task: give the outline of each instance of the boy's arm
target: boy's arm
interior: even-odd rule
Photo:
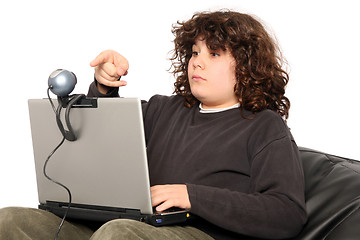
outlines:
[[[89,97],[119,97],[119,92],[118,94],[119,88],[120,87],[113,87],[115,88],[107,87],[107,91],[103,92],[99,89],[99,85],[100,85],[96,79],[94,77],[94,81],[90,84],[89,89],[87,95]]]

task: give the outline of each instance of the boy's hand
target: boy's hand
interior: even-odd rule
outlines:
[[[90,66],[95,67],[95,79],[101,84],[106,86],[98,85],[99,90],[105,94],[108,89],[104,86],[113,87],[119,87],[124,86],[128,83],[125,81],[118,81],[121,76],[126,76],[129,66],[127,59],[120,54],[115,51],[111,50],[107,50],[102,52],[92,61],[91,60]]]
[[[151,195],[153,207],[157,205],[156,210],[160,212],[172,207],[178,207],[184,209],[191,209],[191,205],[188,194],[187,187],[185,184],[174,184],[170,185],[158,185],[151,187]]]

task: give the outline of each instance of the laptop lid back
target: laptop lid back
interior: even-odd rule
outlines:
[[[135,98],[97,98],[97,107],[93,108],[72,108],[70,114],[70,121],[77,137],[77,141],[71,142],[66,140],[50,159],[46,168],[47,175],[68,187],[71,191],[73,203],[98,206],[134,209],[140,209],[142,214],[152,214],[152,210],[149,180],[141,105],[140,100]],[[62,137],[55,120],[55,114],[48,99],[32,99],[28,100],[32,137],[36,172],[39,202],[43,204],[47,201],[62,202],[68,202],[68,194],[63,188],[46,179],[43,173],[44,164],[49,155],[60,142]],[[53,100],[56,106],[57,101]]]

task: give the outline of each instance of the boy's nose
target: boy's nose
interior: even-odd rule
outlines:
[[[205,67],[204,61],[200,58],[202,57],[198,56],[197,56],[195,60],[193,62],[193,66],[195,70],[197,68],[204,69]]]

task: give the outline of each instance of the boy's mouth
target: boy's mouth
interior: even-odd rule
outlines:
[[[199,75],[194,74],[192,77],[192,80],[195,81],[204,81],[205,79]]]

